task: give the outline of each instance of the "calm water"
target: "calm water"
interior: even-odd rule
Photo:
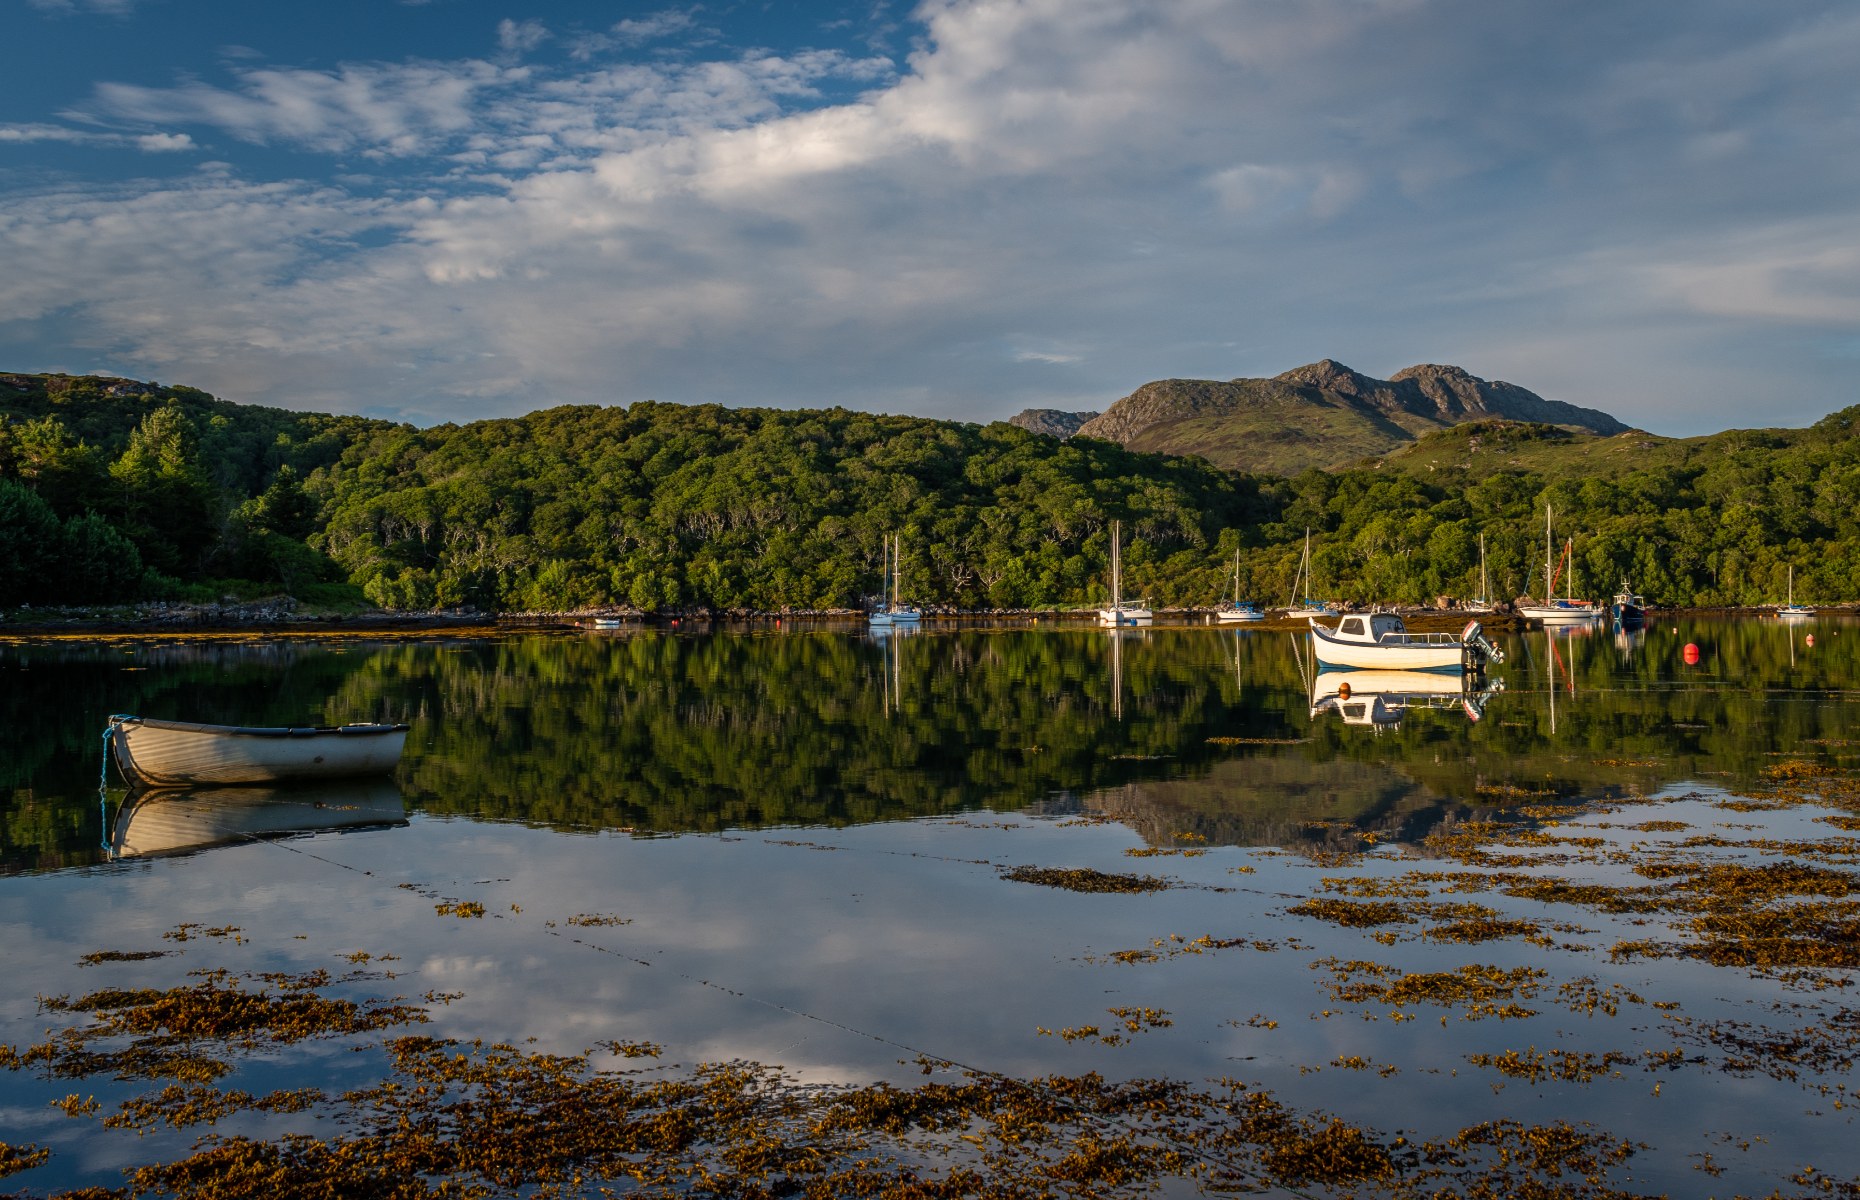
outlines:
[[[1200,626],[1120,632],[1048,625],[870,634],[861,627],[513,635],[492,639],[62,642],[0,646],[0,946],[0,1043],[23,1047],[62,1023],[37,998],[124,986],[175,987],[193,970],[340,972],[357,954],[395,957],[358,995],[453,994],[422,1032],[574,1053],[609,1039],[657,1042],[671,1064],[754,1060],[816,1082],[917,1081],[917,1054],[994,1072],[1255,1080],[1285,1102],[1377,1128],[1437,1136],[1491,1117],[1584,1121],[1648,1144],[1615,1185],[1677,1195],[1768,1194],[1801,1168],[1860,1173],[1844,1065],[1748,1070],[1685,1030],[1736,1021],[1773,1027],[1838,1022],[1850,989],[1693,960],[1610,957],[1610,945],[1646,936],[1641,918],[1478,894],[1505,914],[1564,922],[1554,938],[1454,944],[1401,928],[1352,928],[1287,910],[1355,880],[1450,868],[1427,839],[1526,805],[1546,830],[1624,853],[1638,843],[1714,836],[1746,862],[1812,838],[1850,875],[1855,845],[1817,805],[1751,810],[1726,798],[1764,788],[1782,764],[1846,776],[1860,768],[1860,624],[1682,619],[1635,634],[1517,635],[1482,690],[1404,676],[1398,693],[1311,669],[1291,635]],[[99,800],[100,733],[109,712],[255,724],[397,720],[413,726],[396,780],[281,797],[258,792],[127,803],[117,779]],[[199,1129],[135,1136],[50,1106],[76,1091],[112,1108],[148,1083],[47,1077],[0,1071],[0,1141],[51,1148],[51,1162],[5,1181],[27,1189],[120,1183],[122,1167],[185,1155]],[[1468,963],[1545,969],[1551,981],[1634,993],[1613,1015],[1539,1002],[1535,1016],[1471,1019],[1457,1009],[1350,1002],[1329,989],[1332,958],[1443,972]],[[379,1061],[338,1042],[309,1042],[252,1060],[221,1087],[355,1086],[377,1077]],[[1518,1079],[1472,1059],[1527,1049],[1639,1054],[1681,1046],[1688,1060],[1658,1073],[1628,1064],[1583,1081]],[[1018,865],[1164,876],[1180,886],[1148,894],[1085,894],[1004,879]],[[1169,1019],[1113,1043],[1055,1032],[1115,1023],[1116,1007],[1160,1009]],[[1632,874],[1621,856],[1537,869],[1605,880]],[[85,967],[86,952],[154,950],[169,957]],[[270,1136],[303,1122],[244,1114],[235,1128]],[[1202,935],[1250,944],[1203,954],[1179,949]],[[479,920],[438,912],[461,901],[483,905]]]

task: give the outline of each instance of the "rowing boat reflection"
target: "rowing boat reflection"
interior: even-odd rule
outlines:
[[[1323,714],[1336,712],[1346,724],[1382,729],[1393,729],[1414,709],[1460,709],[1471,722],[1480,720],[1491,697],[1504,689],[1504,680],[1416,671],[1367,670],[1342,672],[1321,671],[1312,678],[1309,716],[1315,721]]]
[[[407,825],[406,802],[391,779],[285,787],[225,787],[141,792],[125,799],[110,833],[109,852],[115,859],[186,853],[219,846],[312,833]]]

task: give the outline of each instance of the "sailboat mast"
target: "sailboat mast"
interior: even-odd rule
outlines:
[[[892,592],[894,606],[901,601],[901,533],[894,535],[893,571]]]
[[[1546,559],[1545,564],[1546,584],[1544,598],[1545,604],[1550,604],[1553,598],[1552,594],[1553,590],[1552,577],[1553,545],[1551,527],[1551,507],[1547,502],[1546,507]]]
[[[1487,578],[1485,536],[1482,531],[1480,538],[1481,554],[1481,570],[1480,601],[1485,603],[1490,601],[1489,585]]]
[[[1120,558],[1121,522],[1114,519],[1112,533],[1111,560],[1111,606],[1114,613],[1121,611],[1121,562]]]

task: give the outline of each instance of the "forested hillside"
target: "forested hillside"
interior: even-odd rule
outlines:
[[[1798,600],[1860,599],[1860,406],[1804,430],[1739,431],[1682,442],[1658,439],[1598,459],[1564,431],[1520,424],[1462,426],[1416,456],[1289,478],[1226,472],[1200,459],[1136,452],[1083,435],[1064,442],[1002,423],[985,426],[838,410],[796,411],[654,404],[555,408],[512,419],[430,428],[232,406],[190,390],[83,380],[0,399],[0,604],[101,602],[218,589],[354,596],[393,610],[461,606],[501,611],[630,606],[651,612],[853,608],[878,593],[884,538],[902,533],[906,598],[946,608],[1052,608],[1102,600],[1111,520],[1124,522],[1126,589],[1162,606],[1210,604],[1229,593],[1236,549],[1244,595],[1274,604],[1286,601],[1307,527],[1314,537],[1315,592],[1355,602],[1418,602],[1476,591],[1483,534],[1494,592],[1503,598],[1541,590],[1545,502],[1554,506],[1558,539],[1575,536],[1581,587],[1597,595],[1625,577],[1659,604],[1733,604],[1778,600],[1793,564]]]
[[[185,595],[205,580],[243,578],[308,592],[341,576],[333,563],[304,544],[319,525],[317,507],[301,489],[302,479],[336,460],[354,440],[389,424],[357,417],[294,413],[221,401],[195,389],[104,377],[0,374],[0,604],[97,603]]]

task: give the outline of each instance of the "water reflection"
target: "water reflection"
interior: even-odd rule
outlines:
[[[1413,710],[1455,710],[1474,723],[1483,718],[1488,701],[1505,688],[1503,679],[1428,671],[1321,671],[1314,679],[1309,713],[1314,722],[1327,714],[1339,715],[1345,724],[1371,727],[1379,731],[1396,727]]]
[[[280,787],[232,787],[147,791],[125,797],[114,820],[108,848],[113,859],[192,852],[211,847],[313,832],[406,825],[406,806],[398,787],[388,779]]]
[[[1049,624],[869,632],[861,625],[690,631],[633,625],[618,635],[524,633],[492,638],[392,642],[26,644],[0,648],[0,802],[0,870],[42,869],[96,862],[106,835],[95,804],[99,730],[110,711],[226,723],[323,724],[372,719],[413,725],[398,779],[411,810],[565,829],[675,833],[798,824],[841,826],[978,810],[1027,811],[1072,798],[1164,783],[1220,812],[1230,765],[1294,803],[1316,767],[1348,762],[1444,804],[1476,804],[1481,789],[1509,782],[1552,797],[1611,795],[1691,779],[1754,781],[1782,755],[1831,764],[1844,752],[1857,672],[1851,620],[1826,614],[1813,633],[1773,620],[1711,620],[1674,616],[1627,634],[1586,625],[1509,636],[1507,664],[1489,677],[1504,694],[1440,695],[1436,680],[1395,687],[1353,682],[1377,739],[1362,738],[1324,703],[1339,680],[1314,677],[1298,636],[1212,627],[1098,628]],[[1420,699],[1476,720],[1410,719]]]

